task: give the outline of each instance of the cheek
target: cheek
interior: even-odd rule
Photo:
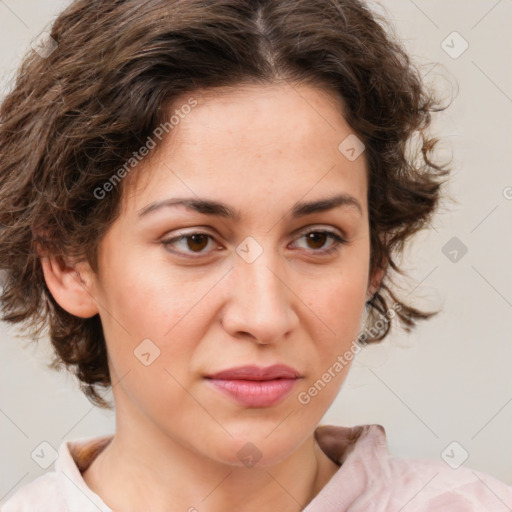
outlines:
[[[154,375],[156,368],[166,361],[179,359],[185,350],[184,343],[170,343],[182,338],[178,336],[182,321],[190,307],[189,302],[194,299],[183,293],[176,293],[174,284],[161,276],[155,268],[149,268],[132,260],[133,264],[121,263],[116,267],[112,267],[104,282],[104,292],[100,299],[103,311],[101,317],[110,359],[119,378],[129,372],[142,378]]]
[[[360,322],[364,307],[366,286],[366,279],[355,274],[348,274],[331,280],[330,286],[322,293],[318,292],[315,297],[313,310],[320,320],[315,323],[317,329],[312,333],[313,345],[313,351],[308,359],[309,365],[307,377],[298,390],[296,398],[301,411],[304,406],[304,414],[312,415],[319,420],[334,400],[349,372],[352,362],[360,347],[357,343],[357,339],[360,332]]]
[[[159,261],[148,262],[142,255],[135,253],[126,256],[108,277],[108,286],[107,301],[113,314],[126,328],[134,339],[149,337],[153,337],[161,342],[172,334],[196,303],[199,308],[202,287],[185,272],[179,272],[170,268],[169,264]]]
[[[349,265],[330,276],[329,280],[325,282],[322,289],[315,288],[310,304],[313,310],[325,323],[330,330],[340,341],[357,333],[365,303],[368,281],[367,274],[369,268],[362,257],[355,265]]]
[[[320,317],[327,328],[322,328],[322,334],[318,333],[315,340],[318,362],[315,373],[322,374],[333,365],[339,356],[353,348],[360,332],[360,324],[364,307],[364,294],[358,290],[354,293],[346,293],[338,288],[334,294],[330,296],[330,300],[326,300],[323,309],[324,313]],[[335,372],[345,376],[352,359],[349,355],[349,359],[345,361],[343,371],[339,370]]]
[[[338,392],[350,369],[354,356],[360,349],[357,340],[361,327],[361,321],[366,297],[367,277],[367,266],[363,264],[358,268],[350,267],[350,271],[342,271],[330,280],[328,286],[324,287],[323,291],[317,290],[312,303],[312,309],[321,321],[316,321],[316,332],[312,334],[315,354],[311,359],[311,372],[303,390],[306,392],[305,399],[311,401],[311,407],[327,408]]]

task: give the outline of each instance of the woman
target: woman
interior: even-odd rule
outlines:
[[[355,0],[249,1],[74,1],[56,20],[51,32],[25,61],[15,88],[2,103],[0,136],[1,266],[6,275],[2,299],[5,322],[27,322],[35,335],[48,326],[56,360],[76,373],[92,403],[109,408],[98,388],[112,386],[116,415],[116,435],[62,443],[55,469],[20,489],[1,510],[203,511],[226,510],[310,511],[499,510],[512,503],[512,490],[494,478],[465,468],[453,469],[438,461],[389,458],[382,426],[317,426],[336,396],[361,345],[383,339],[397,320],[408,329],[435,313],[418,310],[394,294],[390,273],[401,271],[395,260],[405,244],[435,213],[447,169],[429,161],[436,142],[428,134],[431,112],[439,108],[404,52],[363,4]],[[407,142],[420,135],[420,158],[407,152]]]

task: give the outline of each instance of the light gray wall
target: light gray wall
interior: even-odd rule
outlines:
[[[389,341],[360,351],[341,393],[325,417],[325,423],[348,425],[378,423],[386,427],[390,451],[397,456],[439,458],[446,447],[457,461],[467,453],[466,466],[483,471],[512,485],[512,371],[511,315],[512,311],[512,228],[511,128],[512,96],[510,63],[512,2],[488,0],[399,0],[382,2],[409,49],[423,65],[427,80],[443,69],[459,84],[460,92],[449,109],[435,125],[448,144],[456,169],[448,190],[459,204],[448,204],[436,218],[429,233],[422,233],[404,259],[414,279],[404,283],[404,294],[418,295],[417,305],[443,309],[442,313],[412,334],[396,333]],[[0,322],[1,384],[0,442],[1,446],[0,503],[16,489],[44,472],[30,455],[44,441],[57,449],[64,439],[112,433],[115,427],[113,414],[94,408],[80,392],[73,377],[48,371],[44,366],[49,360],[49,346],[23,348],[26,344],[13,329]],[[32,39],[43,30],[67,1],[0,0],[0,94],[5,91],[13,72]],[[456,245],[467,247],[467,254],[451,262]],[[469,45],[459,57],[465,39]],[[455,245],[445,246],[455,236]]]

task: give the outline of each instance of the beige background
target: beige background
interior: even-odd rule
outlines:
[[[422,66],[425,79],[434,79],[444,91],[453,83],[458,83],[459,92],[450,109],[435,123],[448,153],[453,153],[455,171],[448,191],[459,203],[447,205],[434,221],[431,230],[420,235],[405,259],[413,279],[404,283],[404,293],[418,296],[418,305],[443,309],[442,313],[410,335],[398,333],[381,345],[366,348],[359,353],[340,394],[325,418],[325,423],[347,425],[378,423],[386,427],[390,452],[396,456],[440,459],[446,447],[455,461],[469,454],[464,466],[483,471],[512,485],[512,345],[511,341],[512,295],[512,220],[511,129],[512,97],[511,76],[512,2],[508,0],[396,0],[382,2],[406,45]],[[48,345],[24,347],[23,340],[16,338],[16,330],[0,322],[1,379],[0,424],[1,437],[0,504],[19,487],[45,472],[30,455],[44,441],[57,450],[63,440],[110,433],[115,429],[114,414],[94,408],[80,392],[73,377],[44,369],[49,359]],[[0,0],[0,95],[8,88],[14,71],[31,40],[46,27],[67,1]],[[467,254],[453,262],[442,251],[453,236],[468,248]],[[441,72],[451,78],[441,82],[436,75]],[[470,46],[456,59],[465,42]],[[383,12],[382,5],[374,4],[376,9]]]

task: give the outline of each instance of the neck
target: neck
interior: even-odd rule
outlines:
[[[320,491],[339,467],[326,456],[311,435],[295,452],[277,464],[267,467],[250,467],[229,465],[207,458],[158,432],[141,431],[121,422],[112,441],[100,454],[83,475],[88,486],[114,511],[133,512],[143,510],[153,510],[201,512],[214,512],[229,509],[242,512],[251,510],[295,512],[303,509]]]

